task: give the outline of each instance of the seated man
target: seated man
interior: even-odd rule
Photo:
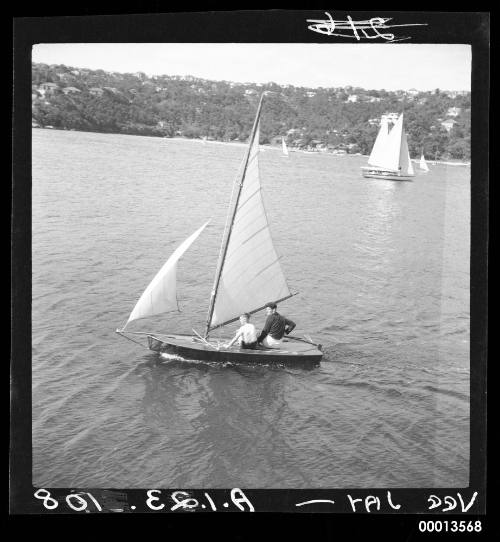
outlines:
[[[255,326],[249,322],[251,316],[247,313],[243,313],[239,318],[241,326],[237,331],[233,339],[228,343],[223,346],[230,347],[238,340],[241,348],[248,349],[255,349],[257,345],[257,332]]]
[[[277,312],[277,307],[276,303],[268,303],[266,306],[266,310],[267,318],[264,326],[260,334],[257,339],[258,343],[268,347],[279,347],[282,339],[285,334],[287,335],[297,326],[294,322],[284,317]]]

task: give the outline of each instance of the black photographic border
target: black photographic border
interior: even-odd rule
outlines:
[[[21,17],[13,19],[14,45],[12,220],[11,224],[12,258],[11,262],[12,284],[11,339],[10,513],[14,515],[35,514],[79,514],[69,509],[45,510],[33,495],[31,425],[32,409],[31,378],[31,47],[37,43],[104,42],[180,42],[357,43],[357,40],[319,34],[308,30],[306,19],[326,19],[324,10],[268,10],[214,11],[206,12],[129,13],[125,15],[81,13],[69,16]],[[383,517],[390,510],[393,523],[408,514],[431,514],[434,519],[469,519],[486,513],[486,407],[487,337],[489,217],[489,134],[490,93],[489,34],[490,15],[485,12],[369,12],[332,10],[336,19],[364,20],[374,17],[392,17],[395,24],[424,24],[392,30],[411,38],[405,43],[453,43],[470,44],[472,48],[472,109],[470,310],[470,480],[468,488],[416,489],[373,488],[369,489],[243,490],[257,510],[283,513],[288,518],[297,515],[309,516],[313,512],[339,522],[341,516],[347,521],[358,522],[363,518]],[[148,512],[154,515],[164,515],[145,507],[146,490],[119,488],[100,489],[76,488],[48,488],[56,499],[77,491],[88,491],[105,502],[117,503],[132,515]],[[455,495],[459,491],[467,502],[475,491],[478,496],[469,511],[459,516],[439,512],[439,508],[429,511],[429,496]],[[353,513],[346,495],[358,498],[373,495],[385,501],[389,489],[393,503],[402,504],[400,510],[383,508],[380,512]],[[296,503],[314,499],[332,499],[336,504],[332,510],[319,503],[298,509]],[[228,490],[206,489],[218,503],[228,499]],[[188,490],[191,496],[201,499],[205,490]],[[161,489],[165,496],[182,487]],[[171,501],[163,512],[171,510]]]

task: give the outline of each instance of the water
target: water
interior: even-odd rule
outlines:
[[[367,158],[293,153],[287,159],[271,149],[262,153],[260,166],[265,200],[275,242],[290,286],[302,293],[280,306],[281,312],[297,322],[296,334],[307,334],[325,346],[321,366],[311,370],[271,366],[231,366],[167,360],[116,335],[113,331],[124,323],[140,294],[176,246],[211,216],[210,225],[180,263],[178,271],[179,297],[183,312],[136,323],[135,329],[181,332],[202,331],[232,184],[246,147],[133,136],[33,130],[33,484],[38,487],[326,488],[359,487],[459,487],[468,485],[469,437],[469,311],[470,169],[435,165],[428,174],[418,174],[411,183],[362,179],[359,169]],[[255,315],[257,327],[263,325],[264,315]]]

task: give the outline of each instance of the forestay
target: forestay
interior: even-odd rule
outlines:
[[[129,317],[123,329],[131,322],[138,319],[152,316],[174,310],[179,310],[177,296],[176,274],[178,261],[202,232],[209,222],[207,222],[188,238],[176,249],[150,283],[138,301]]]
[[[259,123],[257,122],[248,160],[236,209],[224,260],[220,264],[222,268],[210,324],[210,329],[236,319],[241,313],[250,312],[263,307],[268,301],[277,301],[292,295],[287,285],[272,239],[262,197],[258,160],[259,148]]]

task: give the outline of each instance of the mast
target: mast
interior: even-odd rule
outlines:
[[[205,332],[204,337],[207,338],[210,328],[210,324],[213,314],[215,306],[215,302],[223,269],[228,247],[241,193],[248,165],[250,154],[255,137],[256,131],[260,117],[261,109],[265,92],[262,92],[253,126],[242,173],[239,184],[235,202],[232,213],[228,231],[221,251],[221,255],[219,260],[210,300]]]

